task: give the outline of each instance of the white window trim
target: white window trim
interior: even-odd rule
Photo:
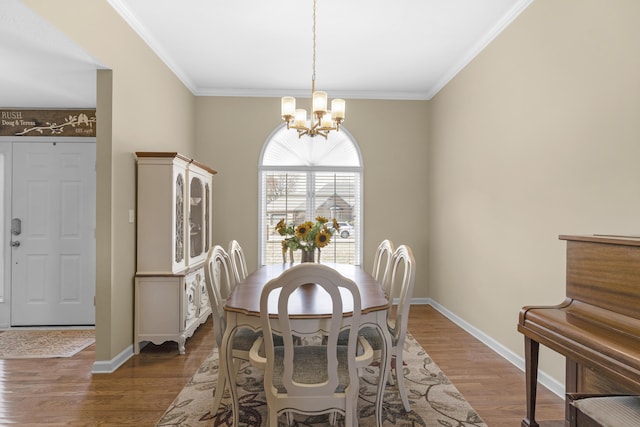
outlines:
[[[276,134],[282,130],[287,125],[283,123],[273,130],[262,145],[259,158],[258,177],[258,215],[257,219],[258,223],[258,263],[262,264],[265,257],[265,245],[266,245],[264,233],[262,233],[263,207],[265,192],[263,178],[263,172],[273,171],[282,172],[310,173],[323,172],[337,172],[356,173],[360,175],[359,213],[360,217],[357,226],[356,232],[360,239],[356,242],[355,265],[362,265],[364,241],[363,231],[364,227],[364,165],[361,152],[359,146],[356,141],[346,128],[341,127],[339,132],[344,132],[347,138],[353,145],[357,154],[360,166],[307,166],[303,165],[295,166],[283,166],[263,165],[263,161],[266,149]],[[308,179],[307,186],[311,185]],[[316,138],[322,138],[317,135]]]

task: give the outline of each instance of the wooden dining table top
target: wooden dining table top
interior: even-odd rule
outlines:
[[[281,264],[271,264],[260,267],[248,275],[244,280],[237,284],[227,300],[224,307],[225,311],[239,313],[251,316],[260,317],[260,299],[263,287],[272,279],[277,277],[287,269],[297,264],[285,263]],[[361,300],[361,310],[362,314],[389,309],[389,302],[382,288],[372,275],[359,266],[347,264],[321,263],[336,270],[345,277],[354,281],[359,289]],[[290,317],[309,318],[317,318],[330,317],[332,310],[331,299],[323,289],[313,283],[299,287],[292,295],[290,300],[289,313]],[[343,312],[347,317],[353,309],[353,301],[350,293],[345,290],[343,294]],[[271,293],[269,301],[269,313],[277,314],[277,302],[278,290]]]

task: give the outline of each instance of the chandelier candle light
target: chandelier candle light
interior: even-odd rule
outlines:
[[[294,97],[286,96],[281,99],[281,112],[282,118],[287,124],[287,129],[297,129],[299,138],[306,134],[312,137],[320,135],[326,139],[330,131],[334,130],[338,132],[340,124],[344,121],[345,115],[345,101],[342,99],[334,99],[331,103],[331,110],[327,109],[328,101],[326,92],[315,90],[316,64],[316,4],[317,0],[313,1],[313,50],[312,73],[312,112],[310,116],[310,124],[307,126],[307,113],[305,109],[296,109],[296,101]]]

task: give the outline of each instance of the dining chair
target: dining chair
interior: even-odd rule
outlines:
[[[231,240],[228,249],[228,253],[231,259],[231,263],[236,283],[238,283],[245,279],[248,274],[246,260],[243,250],[241,246],[237,240]]]
[[[393,302],[393,298],[397,295],[397,305],[394,316],[388,315],[387,326],[391,336],[392,344],[391,353],[393,362],[391,372],[388,379],[391,384],[396,384],[403,403],[404,408],[407,412],[411,410],[404,381],[403,364],[403,351],[407,328],[409,312],[415,279],[415,260],[409,245],[399,245],[392,254],[389,275],[387,279],[388,293],[389,300]],[[377,329],[370,327],[361,328],[360,337],[366,338],[374,352],[373,361],[379,361],[381,357],[382,339]],[[395,375],[395,382],[391,377]]]
[[[291,267],[265,285],[260,298],[260,313],[263,337],[255,342],[250,353],[251,363],[265,369],[264,386],[269,415],[269,426],[276,427],[279,415],[286,414],[289,424],[294,413],[311,414],[329,414],[333,420],[338,412],[345,416],[344,426],[357,426],[358,418],[356,413],[359,387],[357,363],[370,362],[373,356],[373,351],[367,341],[358,337],[361,309],[360,293],[355,283],[328,266],[315,263],[304,263]],[[329,318],[289,317],[289,309],[294,307],[298,295],[293,292],[307,292],[304,287],[311,283],[321,288],[318,292],[319,297],[327,297],[326,304],[332,310]],[[338,336],[343,328],[348,328],[350,332],[344,345],[338,345]],[[308,337],[308,345],[295,345],[295,336]],[[274,345],[274,333],[281,338],[283,345]],[[357,354],[358,340],[362,351]],[[326,334],[326,343],[321,339]],[[350,311],[348,317],[342,314]]]
[[[237,282],[234,275],[233,270],[231,257],[221,245],[214,245],[209,251],[207,255],[213,260],[217,262],[217,264],[213,265],[215,267],[211,272],[216,274],[216,276],[212,278],[214,283],[217,287],[221,300],[222,307],[235,287]],[[208,259],[205,265],[207,266],[211,266]],[[224,311],[220,314],[224,315]]]
[[[209,297],[212,313],[215,341],[220,351],[222,339],[226,329],[226,317],[224,309],[225,300],[220,292],[223,287],[229,290],[234,279],[231,270],[229,255],[219,244],[209,249],[205,265],[205,283]],[[232,351],[234,368],[233,373],[237,372],[241,361],[249,361],[249,353],[254,343],[262,334],[247,328],[238,328],[233,338]],[[219,369],[218,378],[212,405],[212,414],[216,413],[220,405],[227,382],[226,373]],[[229,382],[230,387],[236,387],[236,378],[234,377]],[[219,352],[219,358],[226,357]]]
[[[378,246],[374,258],[372,276],[381,283],[386,294],[388,295],[387,278],[392,255],[395,249],[392,241],[388,239],[384,239]]]

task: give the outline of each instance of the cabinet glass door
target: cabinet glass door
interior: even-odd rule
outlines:
[[[194,258],[200,256],[204,250],[204,232],[206,228],[206,224],[204,222],[204,187],[201,179],[197,177],[192,177],[190,184],[190,213],[189,217],[190,247],[190,258]]]

